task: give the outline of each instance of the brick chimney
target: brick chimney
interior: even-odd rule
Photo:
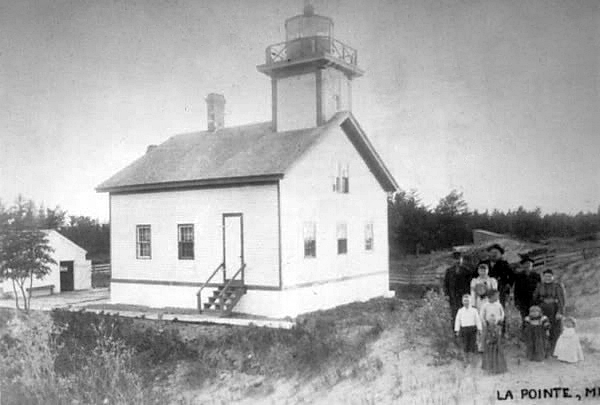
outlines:
[[[206,97],[207,107],[207,117],[208,131],[213,132],[224,127],[225,98],[222,94],[211,93]]]

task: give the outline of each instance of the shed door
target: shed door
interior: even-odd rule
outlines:
[[[243,256],[243,227],[242,214],[223,214],[223,229],[224,255],[225,271],[228,277],[233,277],[236,272],[240,269],[244,261]]]
[[[62,261],[59,263],[60,271],[60,288],[61,292],[66,291],[74,291],[74,261]]]

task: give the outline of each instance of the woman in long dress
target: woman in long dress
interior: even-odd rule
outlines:
[[[489,265],[482,261],[477,268],[478,276],[472,280],[470,285],[471,289],[471,304],[480,313],[483,306],[488,300],[488,296],[487,298],[488,291],[497,290],[498,284],[496,279],[488,275],[489,271]],[[478,351],[483,353],[483,342],[480,336],[477,343]]]
[[[507,366],[502,346],[501,325],[494,319],[494,315],[492,315],[490,320],[486,322],[485,334],[483,336],[483,343],[484,349],[482,359],[482,368],[492,374],[500,374],[507,371]]]

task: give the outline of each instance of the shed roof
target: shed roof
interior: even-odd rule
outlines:
[[[42,229],[41,231],[43,232],[50,237],[51,236],[55,237],[62,240],[74,248],[79,250],[83,252],[84,256],[85,255],[87,254],[87,250],[80,246],[70,239],[56,230],[54,229]]]
[[[282,178],[286,171],[321,137],[335,127],[341,127],[353,143],[382,186],[387,191],[395,191],[397,187],[395,181],[352,116],[350,112],[339,112],[323,126],[305,129],[282,132],[275,132],[269,122],[220,129],[214,132],[207,131],[182,134],[173,136],[126,167],[98,186],[96,191],[128,192],[201,185],[215,185],[231,183],[250,183]]]

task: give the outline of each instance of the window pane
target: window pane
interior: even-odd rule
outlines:
[[[194,238],[193,225],[179,225],[179,241],[182,242],[193,242]]]
[[[337,237],[337,253],[339,254],[343,254],[347,253],[347,227],[346,223],[339,223],[338,222],[336,231]]]
[[[136,254],[138,258],[149,258],[151,255],[151,229],[149,225],[137,225],[136,228]]]
[[[373,230],[373,225],[372,223],[368,223],[365,227],[365,249],[368,250],[372,250],[373,248],[373,237],[374,239]]]
[[[193,259],[194,257],[194,246],[193,242],[180,242],[178,247],[179,253],[179,259]]]
[[[316,257],[316,241],[314,240],[305,240],[304,245],[304,253],[305,257]]]
[[[194,259],[194,226],[191,224],[179,224],[178,227],[178,259]]]
[[[347,239],[338,239],[337,244],[338,249],[338,254],[346,254],[347,252]]]
[[[305,222],[303,226],[304,250],[304,257],[316,257],[316,224],[313,222]]]

